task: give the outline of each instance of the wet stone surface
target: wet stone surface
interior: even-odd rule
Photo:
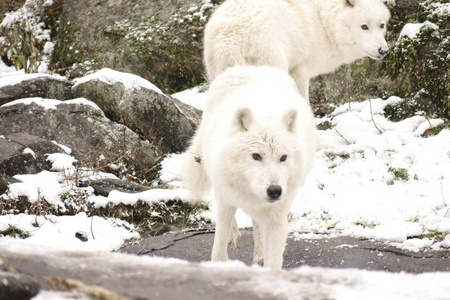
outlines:
[[[382,242],[345,237],[313,239],[296,239],[289,236],[284,256],[283,269],[290,269],[305,266],[332,268],[351,268],[371,270],[379,270],[393,272],[408,272],[415,273],[439,271],[450,271],[450,251],[439,251],[429,250],[416,253],[399,249],[395,247]],[[214,230],[201,230],[195,231],[168,233],[160,236],[144,238],[136,244],[124,247],[121,251],[127,253],[185,259],[192,262],[208,261],[210,257],[214,235]],[[242,230],[236,249],[229,247],[229,257],[233,260],[239,260],[249,265],[252,261],[253,247],[253,239],[251,230]]]

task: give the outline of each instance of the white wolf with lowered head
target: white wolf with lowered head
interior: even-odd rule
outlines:
[[[309,79],[319,75],[332,72],[341,65],[351,63],[364,57],[369,57],[379,60],[387,54],[389,49],[385,39],[386,25],[390,17],[389,11],[381,0],[226,0],[214,12],[205,29],[204,48],[204,56],[208,79],[212,81],[227,68],[238,65],[272,66],[290,73],[303,96],[308,99]]]
[[[211,186],[215,189],[217,206],[216,230],[212,254],[212,261],[223,261],[228,259],[227,246],[234,229],[236,208],[240,208],[252,217],[254,228],[254,263],[264,262],[264,266],[281,270],[288,228],[287,216],[294,198],[302,185],[312,165],[316,147],[315,124],[309,103],[299,94],[295,82],[287,73],[273,67],[233,67],[217,77],[210,87],[208,94],[207,107],[190,147],[185,154],[181,172],[181,179],[185,187],[195,192],[200,196],[205,194]]]

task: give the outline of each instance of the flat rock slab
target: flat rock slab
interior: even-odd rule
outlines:
[[[290,269],[305,266],[333,268],[351,268],[371,270],[380,270],[392,272],[408,272],[415,273],[439,271],[450,271],[450,251],[423,251],[418,253],[402,250],[381,242],[345,237],[314,239],[297,239],[290,237],[287,241],[287,245],[284,255],[284,269]],[[196,231],[169,233],[159,236],[145,238],[136,244],[125,247],[120,251],[135,254],[179,258],[194,262],[209,261],[215,232],[209,230]],[[241,261],[248,265],[252,263],[253,241],[251,230],[242,230],[236,250],[229,246],[229,259]]]
[[[289,270],[273,271],[258,267],[249,267],[240,262],[214,263],[195,263],[182,260],[143,255],[141,256],[117,253],[68,251],[39,246],[34,246],[24,241],[11,239],[5,240],[0,239],[0,299],[29,299],[39,292],[38,299],[175,299],[332,299],[398,299],[402,300],[447,299],[450,294],[450,273],[445,272],[417,274],[380,272],[351,269],[339,269],[303,267]],[[196,234],[174,242],[174,246],[180,241],[209,240],[213,234]],[[168,243],[160,240],[160,247]],[[196,252],[191,247],[190,252]]]

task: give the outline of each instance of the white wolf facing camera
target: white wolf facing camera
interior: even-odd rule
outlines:
[[[190,147],[185,154],[181,174],[181,178],[185,187],[204,197],[212,185],[215,190],[217,206],[216,230],[212,254],[212,261],[223,261],[228,259],[227,246],[232,234],[236,209],[240,208],[252,217],[254,230],[254,263],[264,262],[264,266],[281,270],[288,228],[287,216],[294,198],[302,185],[312,165],[316,147],[315,124],[309,103],[299,94],[295,82],[287,73],[272,67],[233,67],[217,77],[209,88],[207,107]]]
[[[295,80],[302,95],[308,100],[309,79],[319,75],[332,72],[340,66],[368,56],[374,59],[381,59],[386,55],[389,49],[385,39],[386,25],[391,15],[381,0],[226,0],[213,14],[205,29],[204,55],[208,78],[211,82],[228,67],[239,65],[271,66],[289,72]]]

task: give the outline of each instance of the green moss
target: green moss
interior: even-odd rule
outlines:
[[[386,72],[393,82],[393,87],[392,94],[405,98],[412,99],[414,102],[408,107],[404,107],[405,112],[409,111],[413,109],[424,111],[427,115],[450,119],[450,85],[448,84],[450,73],[448,66],[450,63],[450,35],[449,30],[450,18],[447,13],[439,15],[436,11],[435,6],[438,3],[445,3],[441,1],[432,0],[422,2],[414,16],[415,23],[429,21],[440,27],[437,29],[430,25],[423,26],[419,34],[413,39],[403,36],[398,42],[387,59]],[[408,106],[408,103],[400,105]],[[408,116],[413,113],[407,113]]]
[[[204,27],[206,19],[200,12],[200,7],[186,11],[180,8],[176,9],[168,20],[160,20],[154,16],[139,23],[126,19],[114,22],[103,29],[104,35],[110,39],[112,44],[128,44],[122,55],[125,64],[136,65],[141,61],[142,69],[136,70],[137,74],[148,79],[163,89],[166,93],[170,93],[199,85],[205,81],[204,76],[202,57],[201,53]]]
[[[58,31],[58,38],[51,56],[49,67],[50,69],[54,70],[62,75],[66,75],[71,68],[74,64],[81,64],[90,55],[81,49],[75,49],[73,46],[79,37],[77,33],[78,27],[74,24],[66,24],[60,27]]]
[[[384,116],[390,120],[396,122],[417,115],[418,112],[424,111],[425,108],[424,105],[416,100],[409,100],[407,101],[403,101],[388,105],[384,109]]]
[[[317,129],[320,130],[328,130],[332,128],[333,128],[333,126],[331,122],[330,121],[326,121],[321,123],[320,122],[317,126]]]
[[[448,4],[448,0],[427,0],[425,1],[403,1],[389,6],[392,17],[388,24],[387,41],[391,45],[391,50],[387,57],[379,62],[367,58],[356,62],[348,66],[343,66],[337,71],[328,75],[320,76],[312,81],[310,92],[311,101],[315,106],[329,103],[342,104],[346,102],[363,100],[377,97],[384,98],[394,95],[404,98],[406,102],[387,108],[386,115],[393,120],[400,120],[420,113],[433,118],[437,117],[450,120],[450,58],[450,15],[443,10],[435,9],[440,2]],[[432,26],[424,26],[419,34],[413,40],[406,37],[399,38],[399,34],[406,23],[422,23],[426,21],[436,24],[439,28],[434,30]],[[399,109],[398,113],[394,109]]]

